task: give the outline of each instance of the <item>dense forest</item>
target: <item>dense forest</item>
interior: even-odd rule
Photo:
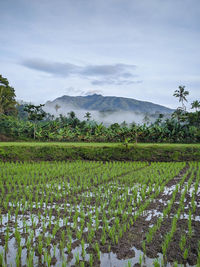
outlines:
[[[92,120],[90,112],[85,113],[85,120],[82,121],[78,119],[73,111],[69,112],[67,116],[60,115],[55,117],[47,113],[42,109],[43,105],[36,106],[31,104],[18,104],[15,98],[15,92],[14,88],[10,87],[8,80],[0,75],[0,141],[22,140],[53,141],[74,141],[97,142],[122,142],[126,144],[130,142],[141,142],[196,143],[200,143],[200,103],[197,99],[191,103],[192,112],[187,111],[184,103],[187,102],[187,96],[189,92],[185,90],[185,86],[180,86],[174,93],[174,97],[176,97],[181,105],[167,118],[160,113],[158,117],[153,124],[147,121],[140,125],[135,123],[129,124],[125,122],[121,124],[116,123],[106,126],[102,123],[98,123]]]

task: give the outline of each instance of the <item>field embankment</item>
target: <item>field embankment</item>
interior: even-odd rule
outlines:
[[[50,143],[28,142],[0,142],[0,161],[46,161],[61,160],[61,161],[78,159],[85,160],[93,160],[100,161],[98,160],[110,161],[114,160],[121,161],[163,161],[167,162],[174,161],[200,161],[200,144],[129,144],[127,148],[125,145],[117,143]]]

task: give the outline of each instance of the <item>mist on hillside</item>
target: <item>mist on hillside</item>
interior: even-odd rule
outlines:
[[[45,112],[47,112],[56,117],[57,117],[61,114],[64,116],[69,116],[68,112],[74,111],[76,115],[77,118],[81,120],[86,120],[85,116],[86,112],[90,112],[91,116],[91,120],[95,120],[98,123],[102,123],[105,125],[109,125],[114,123],[118,123],[120,124],[124,122],[124,121],[128,124],[134,123],[139,124],[140,124],[144,123],[146,114],[137,112],[129,111],[103,111],[103,112],[95,110],[78,109],[78,108],[68,104],[69,105],[63,105],[63,103],[59,103],[57,100],[54,106],[46,104],[44,108],[43,108]],[[147,122],[153,122],[156,120],[156,116],[154,114],[154,117],[149,114],[148,115],[149,121]],[[56,110],[55,106],[56,104],[61,107]]]

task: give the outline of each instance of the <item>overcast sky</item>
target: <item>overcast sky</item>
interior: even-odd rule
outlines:
[[[200,98],[200,0],[0,0],[1,13],[0,30],[0,74],[7,78],[16,91],[17,99],[39,103],[43,103],[48,100],[52,100],[63,95],[85,95],[91,93],[98,93],[103,95],[120,96],[153,102],[171,107],[177,107],[178,101],[172,95],[179,85],[185,85],[190,92],[189,102]]]

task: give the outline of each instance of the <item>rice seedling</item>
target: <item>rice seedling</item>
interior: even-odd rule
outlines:
[[[90,267],[94,266],[93,265],[93,255],[91,253],[89,257],[89,261]]]
[[[77,266],[79,264],[80,260],[79,256],[79,252],[78,251],[75,255],[75,259]]]
[[[96,162],[57,162],[49,163],[45,162],[35,163],[0,163],[3,174],[0,179],[0,231],[4,224],[5,206],[7,209],[6,220],[11,222],[6,225],[4,236],[5,243],[4,253],[9,250],[11,236],[15,237],[17,246],[16,263],[20,261],[20,257],[24,252],[23,241],[27,250],[27,266],[36,264],[39,257],[42,264],[50,265],[53,257],[57,257],[55,248],[60,248],[61,255],[64,251],[71,255],[73,245],[80,240],[81,246],[81,254],[84,259],[88,259],[90,266],[94,265],[94,255],[88,256],[86,247],[95,245],[95,256],[101,260],[100,245],[106,248],[109,253],[116,246],[120,245],[124,235],[128,235],[131,230],[137,223],[138,219],[144,217],[148,208],[165,189],[166,185],[185,167],[185,163],[153,163],[149,165],[145,163],[117,162],[106,163]],[[171,217],[171,228],[168,234],[164,235],[162,246],[165,257],[167,256],[167,250],[178,226],[178,221],[184,210],[184,201],[189,190],[193,190],[188,220],[188,235],[193,236],[192,222],[196,204],[196,194],[198,190],[198,165],[190,163],[188,169],[175,186],[169,201],[163,207],[162,214],[154,221],[154,225],[145,233],[147,239],[142,242],[142,249],[145,254],[148,247],[161,227],[165,218],[170,218],[173,206],[180,191],[181,195],[176,213]],[[187,247],[183,245],[182,251],[183,255]],[[79,259],[79,266],[85,263]],[[62,261],[63,267],[66,263],[63,257]],[[191,174],[186,185],[185,180]],[[76,261],[77,254],[72,257]],[[26,234],[24,240],[21,234]],[[32,249],[36,249],[36,255]]]
[[[160,263],[159,263],[158,259],[155,259],[153,263],[154,267],[160,267]]]
[[[143,258],[141,253],[139,257],[139,262],[140,266],[142,266]]]
[[[189,214],[188,223],[188,232],[190,239],[192,236],[192,214],[191,210],[189,210]]]
[[[185,248],[183,255],[184,260],[186,260],[188,256],[188,250],[189,249]]]
[[[71,237],[69,237],[69,241],[67,243],[67,249],[68,255],[71,251],[72,241]]]
[[[179,243],[179,244],[181,251],[183,251],[185,247],[186,243],[186,237],[187,236],[183,235],[182,234],[181,239]]]
[[[127,267],[131,267],[131,261],[129,259],[127,263],[125,266]]]

